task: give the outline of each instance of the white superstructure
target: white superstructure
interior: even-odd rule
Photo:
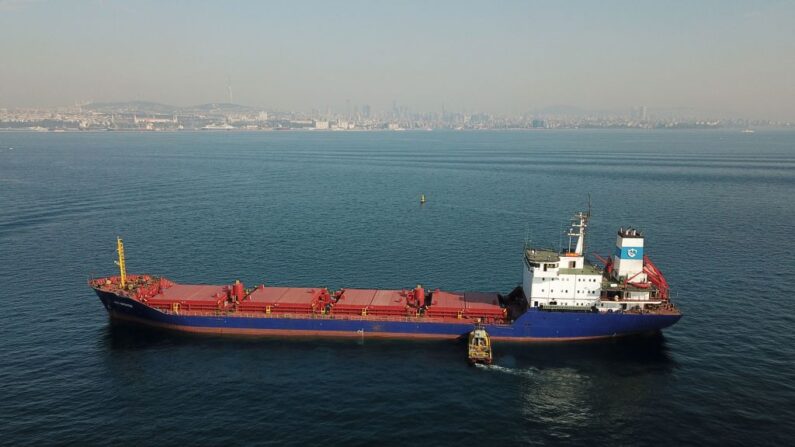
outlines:
[[[570,238],[569,250],[562,253],[557,253],[551,250],[533,249],[526,249],[523,266],[523,291],[530,307],[558,306],[591,307],[598,303],[601,291],[602,272],[586,260],[584,255],[585,245],[585,237],[589,214],[581,212],[577,214],[568,234]]]
[[[649,304],[659,304],[667,299],[667,283],[665,293],[661,294],[655,284],[651,283],[647,270],[656,276],[660,273],[652,266],[646,266],[647,260],[644,256],[644,239],[641,232],[632,228],[619,230],[613,255],[609,260],[604,260],[606,272],[592,264],[585,258],[586,234],[590,213],[581,212],[576,214],[568,234],[569,238],[568,250],[559,253],[553,250],[530,248],[525,250],[523,266],[523,280],[522,287],[529,307],[543,309],[595,309],[605,311],[636,309],[641,310]]]

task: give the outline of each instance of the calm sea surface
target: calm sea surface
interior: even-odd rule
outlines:
[[[733,131],[545,131],[507,132],[52,134],[0,133],[0,445],[307,445],[551,445],[559,444],[600,445],[793,445],[795,441],[795,132],[761,131],[751,135]],[[590,192],[594,209],[588,251],[610,253],[618,226],[634,225],[647,233],[647,252],[666,274],[685,317],[660,337],[568,344],[497,345],[494,368],[469,368],[461,342],[298,339],[251,339],[186,336],[111,324],[85,279],[91,274],[113,274],[115,236],[124,236],[130,271],[163,274],[179,282],[227,283],[238,278],[248,284],[398,288],[420,283],[432,288],[510,291],[521,279],[521,247],[525,240],[558,248],[569,215],[585,206]],[[419,207],[419,193],[427,194],[428,204]]]

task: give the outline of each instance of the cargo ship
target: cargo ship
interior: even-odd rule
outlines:
[[[122,239],[117,237],[118,275],[88,280],[90,284],[112,319],[186,332],[243,335],[418,338],[465,338],[476,326],[485,329],[493,340],[524,341],[565,341],[603,338],[657,332],[676,323],[683,316],[670,299],[669,285],[661,272],[644,253],[644,234],[633,228],[619,228],[614,251],[610,257],[596,256],[596,263],[586,259],[586,234],[590,216],[589,211],[576,213],[568,232],[569,244],[566,250],[536,248],[525,245],[522,259],[523,283],[504,295],[498,292],[464,292],[425,288],[421,285],[399,290],[346,288],[335,290],[319,287],[283,287],[261,284],[247,288],[239,281],[223,285],[180,284],[161,276],[127,274]]]

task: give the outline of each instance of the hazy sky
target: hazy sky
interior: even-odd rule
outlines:
[[[78,101],[148,100],[180,105],[227,101],[227,81],[231,80],[234,102],[280,110],[343,109],[347,99],[352,105],[371,104],[374,109],[391,107],[392,100],[416,110],[473,110],[514,113],[555,105],[570,105],[590,109],[624,109],[644,104],[650,108],[692,107],[732,116],[795,120],[795,2],[709,1],[474,2],[456,1],[284,1],[272,2],[214,1],[70,1],[0,0],[0,107],[68,105]]]

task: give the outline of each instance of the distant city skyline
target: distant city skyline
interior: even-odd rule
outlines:
[[[299,4],[259,2],[161,2],[0,0],[0,61],[0,108],[43,108],[93,102],[153,101],[178,106],[232,102],[270,110],[343,112],[366,105],[373,110],[390,110],[394,103],[419,111],[463,110],[513,116],[561,106],[600,111],[696,110],[707,116],[795,121],[795,2],[572,2],[564,4],[545,2],[411,2],[378,4],[367,2],[303,2]]]
[[[308,113],[296,111],[276,111],[225,103],[205,104],[188,107],[179,107],[149,102],[88,103],[69,107],[35,109],[18,109],[0,108],[0,131],[157,131],[190,131],[195,130],[228,131],[316,130],[323,131],[482,130],[561,129],[743,129],[743,133],[753,133],[753,128],[795,128],[795,122],[782,121],[707,117],[684,113],[690,111],[654,111],[642,106],[619,112],[590,112],[567,108],[552,108],[544,112],[515,115],[490,114],[474,111],[467,112],[449,111],[418,111],[393,103],[391,110],[374,110],[368,105],[358,106],[347,104],[346,111],[316,110]]]

